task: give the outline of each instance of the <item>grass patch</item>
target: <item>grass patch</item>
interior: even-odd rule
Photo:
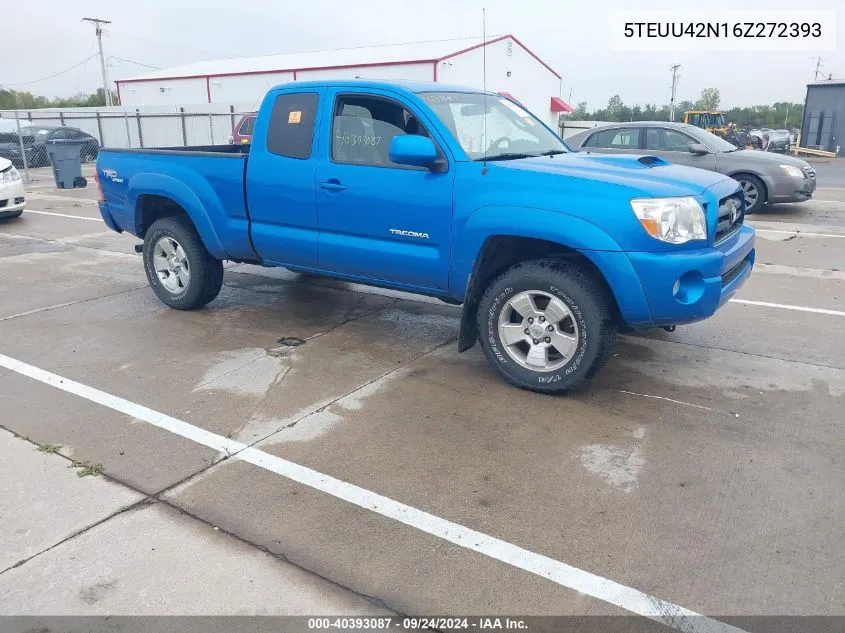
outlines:
[[[104,471],[104,467],[101,463],[95,464],[88,462],[73,461],[69,468],[77,468],[77,477],[96,476],[101,475]]]
[[[58,454],[62,446],[60,445],[45,444],[38,446],[37,451],[47,454]]]

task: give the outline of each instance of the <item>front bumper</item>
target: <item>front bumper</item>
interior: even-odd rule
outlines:
[[[768,202],[772,203],[800,202],[811,199],[813,195],[817,185],[815,178],[806,177],[802,179],[790,178],[777,186],[771,191]]]
[[[639,327],[675,325],[694,322],[712,316],[718,308],[730,299],[749,276],[755,260],[755,230],[744,225],[739,230],[716,246],[675,253],[629,252],[627,255],[638,277],[649,308],[650,318],[647,322],[629,322],[628,325]]]
[[[25,207],[25,193],[22,180],[10,183],[4,183],[0,184],[0,217],[5,217],[11,215],[15,215]]]

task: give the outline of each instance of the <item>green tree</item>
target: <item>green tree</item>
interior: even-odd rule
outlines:
[[[720,103],[720,91],[716,88],[705,88],[702,92],[700,97],[695,104],[696,109],[703,110],[718,110]]]

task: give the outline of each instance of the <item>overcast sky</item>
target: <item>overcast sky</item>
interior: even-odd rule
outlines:
[[[0,20],[0,40],[3,50],[0,65],[0,86],[52,96],[92,91],[101,85],[99,64],[96,57],[65,74],[35,82],[67,68],[97,51],[93,27],[79,19],[90,16],[111,19],[104,38],[105,54],[163,68],[201,60],[472,36],[481,34],[481,6],[487,7],[487,34],[512,33],[563,76],[563,98],[588,102],[591,107],[604,106],[610,96],[618,93],[626,103],[669,102],[672,62],[681,64],[678,100],[695,99],[706,86],[720,89],[723,107],[769,103],[778,100],[803,101],[806,83],[813,78],[815,55],[823,55],[823,73],[845,80],[845,5],[839,0],[728,0],[690,1],[592,0],[577,2],[562,0],[308,0],[300,3],[289,0],[147,0],[141,1],[40,0],[7,3]],[[838,50],[765,53],[615,52],[610,47],[610,28],[622,29],[610,19],[615,9],[769,9],[773,8],[840,9],[837,19]],[[145,67],[111,59],[109,73],[112,80],[146,73]]]

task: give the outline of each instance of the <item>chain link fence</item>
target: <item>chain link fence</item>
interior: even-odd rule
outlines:
[[[71,111],[54,110],[0,111],[0,158],[7,158],[22,172],[25,182],[39,184],[52,181],[50,162],[46,147],[47,140],[77,140],[83,143],[82,158],[84,163],[93,163],[100,148],[138,148],[171,147],[224,144],[231,142],[233,129],[248,112],[229,107],[229,111],[199,112],[178,108],[177,112],[143,112],[138,109],[82,112],[78,109]],[[87,175],[93,175],[93,168],[87,168]]]

